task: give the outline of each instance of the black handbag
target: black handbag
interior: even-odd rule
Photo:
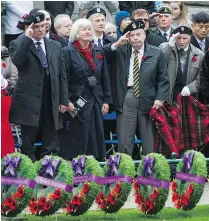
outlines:
[[[91,75],[92,76],[87,76],[85,68],[84,68],[82,59],[80,57],[79,55],[79,57],[83,71],[85,76],[87,80],[88,85],[89,87],[93,87],[97,84],[97,80],[95,76],[95,74]]]

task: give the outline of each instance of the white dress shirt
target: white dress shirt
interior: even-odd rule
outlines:
[[[99,37],[94,36],[93,41],[94,39],[94,43],[98,46],[98,40],[100,37],[101,41],[101,45],[103,46],[103,34],[98,38]]]
[[[164,33],[168,34],[167,35],[166,39],[167,37],[167,42],[169,40],[171,33],[171,28],[166,32],[164,32],[164,31],[159,28],[161,27],[158,27],[158,28],[164,38]]]
[[[135,52],[134,54],[135,49],[133,48],[132,47],[132,51],[130,59],[130,64],[129,71],[128,82],[127,87],[133,86],[133,68],[134,62]],[[144,54],[144,44],[143,47],[139,50],[138,57],[139,65],[139,69],[140,69],[142,58]]]
[[[46,56],[46,54],[45,43],[43,38],[39,41],[36,40],[32,38],[33,41],[37,49],[38,45],[37,46],[36,42],[41,42],[41,46]]]

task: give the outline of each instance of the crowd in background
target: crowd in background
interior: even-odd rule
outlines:
[[[183,98],[192,95],[204,106],[204,110],[209,114],[209,54],[209,15],[203,11],[192,15],[192,20],[188,18],[187,9],[183,1],[56,1],[44,1],[44,9],[34,8],[32,1],[6,1],[1,3],[2,26],[1,39],[1,57],[2,61],[1,74],[2,106],[2,156],[14,152],[14,143],[9,123],[13,123],[21,126],[22,141],[21,152],[27,155],[34,161],[38,158],[34,144],[37,139],[42,141],[43,145],[40,156],[53,153],[58,154],[66,159],[71,159],[80,154],[87,154],[95,156],[99,160],[103,160],[106,156],[107,147],[104,140],[109,138],[109,131],[117,132],[118,142],[118,151],[135,156],[135,137],[142,139],[143,155],[155,151],[156,123],[150,120],[150,110],[162,108],[167,103],[171,104],[177,101],[179,93]],[[116,110],[116,123],[103,123],[103,116]],[[209,136],[209,121],[202,119],[206,125],[204,131],[199,132],[202,139]],[[201,143],[196,149],[200,150],[209,157],[209,145]],[[165,156],[170,157],[171,151]]]

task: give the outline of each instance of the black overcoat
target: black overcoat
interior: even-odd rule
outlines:
[[[10,122],[21,125],[34,126],[39,126],[39,121],[43,91],[44,78],[45,74],[40,60],[38,54],[36,47],[32,40],[24,35],[15,40],[10,43],[9,51],[12,61],[18,69],[19,74],[19,78],[15,88],[12,95],[12,101],[10,115]],[[50,76],[51,88],[52,110],[54,123],[56,131],[62,127],[62,120],[61,115],[59,112],[59,104],[68,105],[68,91],[66,73],[63,57],[62,47],[59,43],[47,38],[44,38],[47,58],[48,62]]]

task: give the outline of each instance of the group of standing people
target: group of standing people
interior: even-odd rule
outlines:
[[[132,154],[137,126],[142,141],[143,155],[154,151],[156,128],[154,122],[150,121],[149,113],[152,108],[161,108],[165,102],[174,102],[179,93],[183,96],[199,93],[202,86],[202,94],[208,96],[209,77],[208,72],[208,48],[209,15],[202,13],[193,17],[192,29],[184,25],[172,28],[171,8],[166,5],[157,10],[156,29],[150,29],[150,16],[148,11],[144,9],[138,9],[131,11],[121,11],[117,13],[115,18],[117,27],[117,39],[105,33],[106,13],[102,7],[95,7],[88,11],[86,18],[79,19],[72,24],[69,17],[57,15],[53,24],[57,34],[52,33],[50,15],[47,11],[34,9],[24,19],[25,32],[9,44],[9,50],[11,59],[18,71],[18,80],[12,94],[12,100],[10,114],[10,122],[21,125],[22,141],[21,152],[27,155],[35,162],[36,158],[34,144],[37,133],[40,132],[42,139],[42,156],[53,153],[57,154],[66,159],[70,159],[82,154],[94,155],[98,160],[103,160],[106,155],[106,151],[103,124],[103,115],[107,113],[110,108],[116,110],[117,132],[119,143],[119,152]],[[198,49],[192,42],[192,38],[198,42],[198,37],[204,39],[204,45]],[[62,29],[63,21],[69,26]]]

